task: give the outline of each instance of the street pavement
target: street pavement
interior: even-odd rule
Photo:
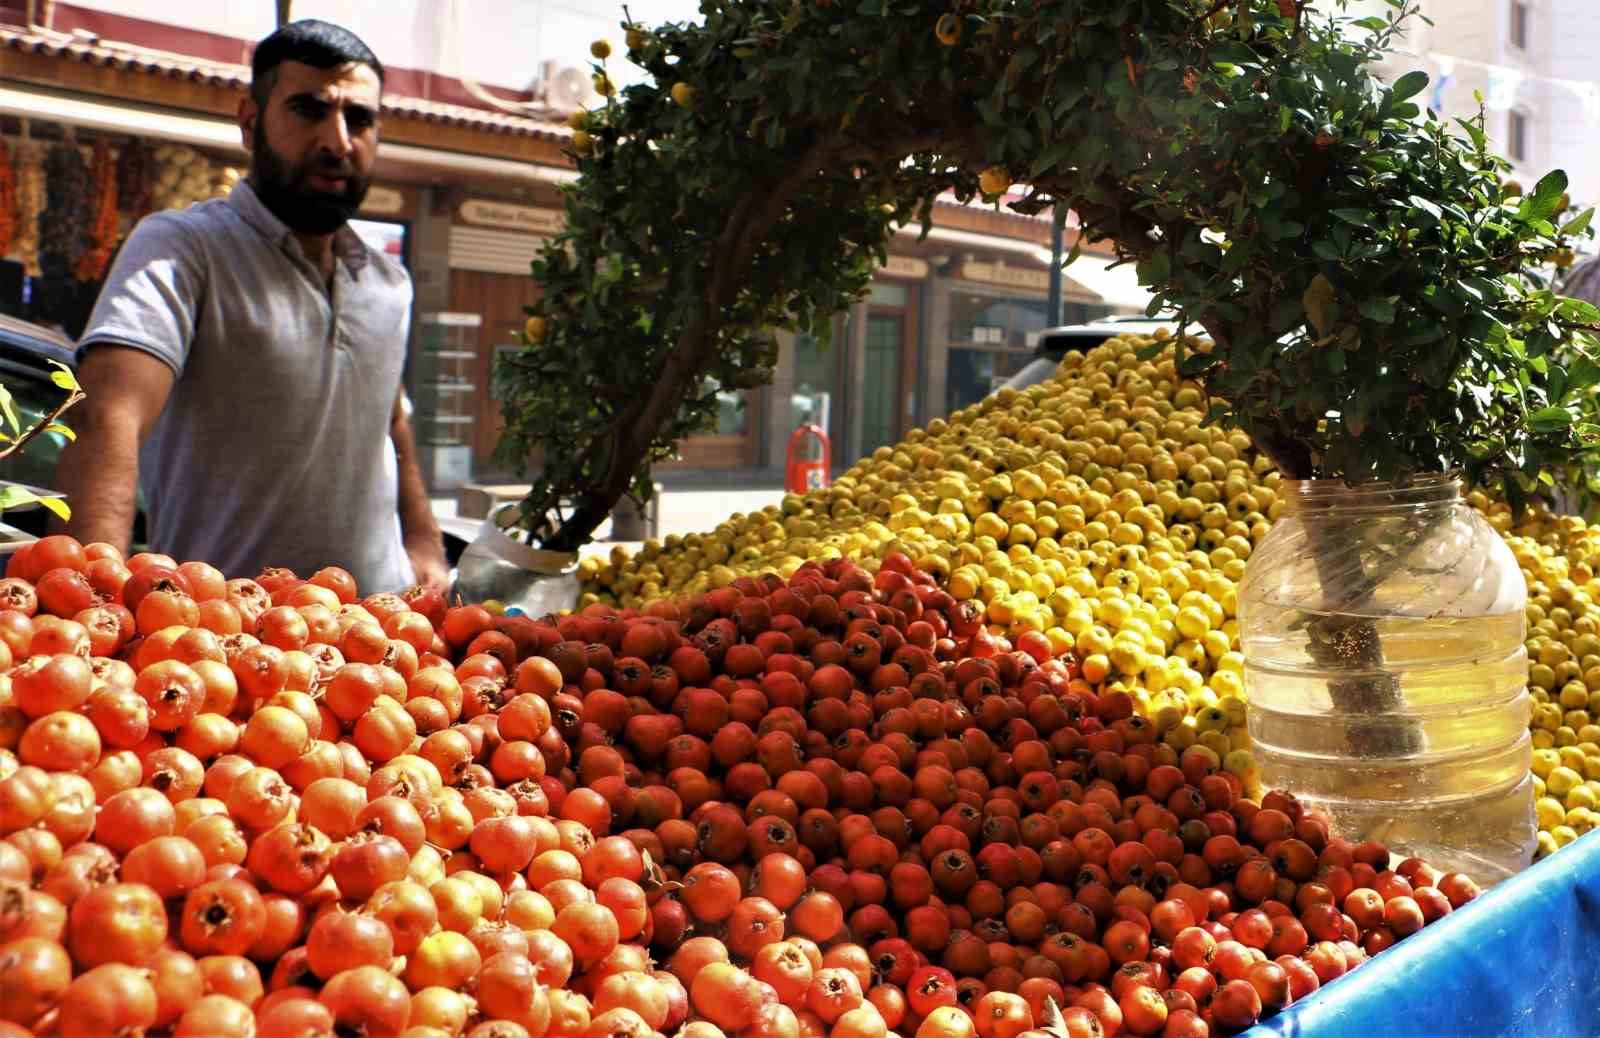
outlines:
[[[709,531],[736,512],[749,513],[782,501],[783,492],[781,475],[768,470],[757,469],[728,473],[670,473],[657,477],[662,486],[659,536]],[[475,536],[481,520],[458,518],[454,494],[432,497],[433,511],[447,532],[468,541]],[[597,531],[596,540],[584,549],[584,554],[608,554],[619,545],[630,551],[637,550],[640,542],[612,541],[609,521]]]

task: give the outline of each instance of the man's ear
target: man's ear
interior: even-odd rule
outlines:
[[[242,143],[247,153],[253,151],[253,147],[256,122],[260,116],[260,110],[252,94],[248,92],[239,100],[236,113],[236,121],[241,133]]]

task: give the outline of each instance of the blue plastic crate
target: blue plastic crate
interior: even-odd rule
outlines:
[[[1466,906],[1389,949],[1371,961],[1247,1032],[1246,1037],[1349,1038],[1593,1038],[1600,1035],[1600,831],[1595,831],[1499,885]]]

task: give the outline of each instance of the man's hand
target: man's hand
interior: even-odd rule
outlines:
[[[443,538],[421,475],[402,389],[397,395],[391,419],[391,437],[394,445],[398,470],[398,509],[404,546],[412,565],[417,583],[448,598],[450,590],[449,567],[443,545]]]
[[[448,599],[450,588],[449,566],[442,542],[437,538],[415,538],[407,540],[406,551],[412,566],[416,583],[430,590],[437,591]]]

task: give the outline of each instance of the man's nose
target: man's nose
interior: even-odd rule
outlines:
[[[352,148],[351,139],[343,112],[335,108],[321,122],[318,135],[319,143],[324,150],[341,159],[347,156]]]

